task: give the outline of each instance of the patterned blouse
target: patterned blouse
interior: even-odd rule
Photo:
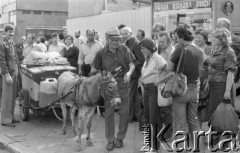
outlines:
[[[235,53],[231,47],[230,46],[226,46],[215,52],[211,55],[211,60],[209,74],[209,81],[212,82],[226,82],[227,78],[227,71],[230,71],[235,72],[237,68],[237,62]]]

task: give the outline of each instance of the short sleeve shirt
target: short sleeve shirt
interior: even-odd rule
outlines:
[[[115,53],[111,53],[108,49],[108,45],[107,44],[104,48],[97,53],[94,60],[93,65],[96,69],[105,69],[109,72],[114,72],[116,68],[122,67],[122,71],[115,76],[118,77],[123,77],[125,74],[129,69],[129,65],[131,62],[132,64],[135,59],[134,55],[133,55],[125,45],[119,45]]]
[[[167,61],[160,55],[156,52],[154,52],[152,56],[149,60],[144,62],[144,64],[142,68],[141,74],[142,74],[141,78],[141,82],[145,84],[153,83],[158,81],[160,76],[160,74],[162,71],[162,70],[167,63]]]
[[[235,72],[237,68],[237,61],[235,53],[231,47],[229,46],[225,46],[219,50],[214,52],[211,57],[211,61],[212,61],[210,65],[209,76],[209,81],[214,82],[226,82],[227,78],[227,71],[231,71]]]
[[[199,77],[200,71],[202,68],[204,56],[204,51],[195,45],[189,45],[183,48],[182,46],[177,46],[177,47],[172,55],[170,61],[175,64],[174,70],[176,70],[176,68],[180,59],[180,57],[183,50],[184,52],[182,61],[180,65],[180,70],[182,70],[183,74],[186,75],[188,83],[196,82],[199,81]]]

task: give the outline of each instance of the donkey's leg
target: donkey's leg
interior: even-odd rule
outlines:
[[[67,115],[67,111],[66,104],[62,101],[61,100],[60,104],[62,111],[63,121],[62,134],[63,135],[67,134],[66,133],[66,127],[67,129],[66,125]]]
[[[77,109],[77,106],[75,105],[73,105],[71,109],[70,115],[72,124],[72,130],[71,133],[73,137],[74,135],[74,138],[77,134],[76,126],[75,113]]]
[[[96,106],[92,107],[89,107],[89,111],[87,115],[87,119],[86,123],[87,129],[87,146],[92,147],[93,145],[92,141],[91,140],[90,134],[91,130],[92,120],[96,107]]]
[[[78,131],[78,138],[77,142],[78,144],[75,149],[75,151],[80,152],[81,150],[81,135],[83,131],[84,125],[83,127],[84,118],[84,114],[87,114],[83,111],[85,110],[80,106],[78,113],[78,129],[77,127]]]

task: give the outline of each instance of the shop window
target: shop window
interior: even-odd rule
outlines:
[[[29,10],[23,10],[22,13],[25,14],[31,14],[31,11]]]
[[[41,11],[33,11],[33,14],[37,15],[41,15]]]

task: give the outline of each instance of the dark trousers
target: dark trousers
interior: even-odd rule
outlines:
[[[138,83],[138,78],[133,78],[132,80],[131,78],[130,85],[130,90],[129,94],[130,98],[129,103],[129,121],[135,120],[133,119],[139,120],[140,106],[139,98]]]
[[[157,129],[159,118],[158,120],[159,115],[158,98],[158,88],[153,84],[146,84],[148,85],[144,85],[144,110],[145,124],[149,125],[149,123],[152,127],[151,132],[151,148],[153,149],[157,149],[158,142],[157,137],[158,132],[157,131],[158,127]]]
[[[159,124],[160,122],[159,126],[159,130],[158,131],[162,129],[163,125],[163,124],[167,127],[169,128],[164,132],[163,131],[163,136],[162,136],[165,140],[168,139],[172,138],[173,134],[173,114],[172,105],[170,105],[165,107],[160,107],[160,111],[159,116],[160,114],[159,121],[160,119]]]
[[[129,119],[128,113],[129,111],[129,95],[128,97],[129,89],[129,85],[126,83],[124,83],[124,79],[122,78],[116,78],[116,80],[118,84],[118,91],[120,95],[121,101],[119,112],[120,114],[119,127],[119,131],[117,134],[117,139],[119,139],[123,140],[125,137],[127,132]],[[108,143],[114,142],[115,140],[115,122],[114,113],[115,107],[111,106],[110,102],[105,102],[105,132]]]

